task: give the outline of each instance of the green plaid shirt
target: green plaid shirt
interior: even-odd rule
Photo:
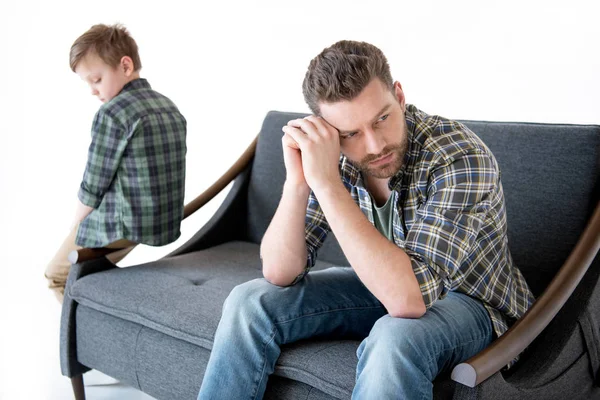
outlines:
[[[95,209],[80,224],[76,240],[77,245],[87,247],[102,247],[121,238],[149,245],[163,245],[175,241],[180,235],[180,225],[183,215],[186,143],[186,120],[173,103],[166,97],[152,90],[150,84],[144,79],[136,79],[125,85],[120,93],[110,101],[102,105],[95,116],[92,129],[92,140],[89,150],[87,164],[78,195],[80,202]]]
[[[462,124],[436,116],[429,116],[412,105],[407,105],[408,147],[403,168],[388,182],[393,198],[393,241],[409,255],[427,308],[451,291],[458,291],[481,300],[489,313],[497,336],[502,335],[513,321],[525,313],[534,299],[521,273],[513,263],[508,246],[504,198],[498,165],[492,153],[478,137]],[[308,257],[307,267],[299,279],[314,266],[318,250],[331,230],[315,196],[311,193],[307,207],[306,234]],[[373,223],[372,201],[358,169],[343,155],[339,164],[342,181],[364,214]]]

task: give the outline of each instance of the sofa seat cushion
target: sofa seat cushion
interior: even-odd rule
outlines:
[[[116,268],[88,275],[75,282],[70,288],[69,296],[79,304],[115,317],[141,325],[167,335],[210,350],[216,329],[221,316],[222,305],[230,292],[236,285],[262,276],[258,245],[246,242],[230,242],[208,249],[163,259],[154,262],[126,268]],[[309,385],[334,398],[345,399],[350,397],[354,384],[357,359],[356,352],[360,340],[322,340],[299,341],[284,347],[273,374]],[[322,269],[334,265],[318,260],[315,269]]]
[[[222,305],[228,294],[236,285],[262,276],[258,245],[245,242],[231,242],[212,248],[126,268],[116,268],[83,277],[72,285],[69,294],[78,303],[97,310],[156,330],[203,347],[208,349],[212,348],[212,340],[221,315]]]
[[[99,311],[142,325],[211,350],[214,334],[221,316],[222,306],[230,291],[237,285],[250,280],[262,277],[259,249],[259,245],[246,242],[229,242],[204,250],[185,254],[131,267],[113,269],[88,275],[75,282],[70,288],[70,296],[78,303]],[[331,264],[319,262],[317,269],[331,266]]]

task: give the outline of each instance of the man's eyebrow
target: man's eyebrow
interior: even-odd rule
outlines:
[[[383,113],[387,111],[391,106],[391,104],[387,104],[380,110],[372,120],[371,123],[373,123],[377,121]],[[358,131],[358,129],[352,130],[341,130],[334,126],[338,131],[340,135],[348,134],[353,133]]]

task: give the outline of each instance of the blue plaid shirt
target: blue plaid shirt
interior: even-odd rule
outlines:
[[[505,206],[499,168],[493,155],[484,143],[464,125],[438,116],[429,116],[412,105],[407,105],[408,147],[403,167],[389,182],[393,204],[393,241],[409,255],[427,308],[452,291],[457,291],[481,300],[490,315],[495,333],[499,338],[508,328],[509,324],[523,315],[535,300],[518,268],[514,265],[508,246]],[[317,252],[329,232],[330,228],[315,196],[311,193],[308,204],[305,229],[308,259],[305,271],[296,280],[301,279],[315,264]],[[341,156],[339,165],[342,181],[354,200],[368,219],[374,224],[372,200],[364,185],[360,171],[345,157]]]

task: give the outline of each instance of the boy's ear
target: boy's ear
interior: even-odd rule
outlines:
[[[128,56],[123,56],[120,63],[120,67],[123,71],[126,77],[130,77],[133,72],[135,71],[135,67],[132,59]]]

